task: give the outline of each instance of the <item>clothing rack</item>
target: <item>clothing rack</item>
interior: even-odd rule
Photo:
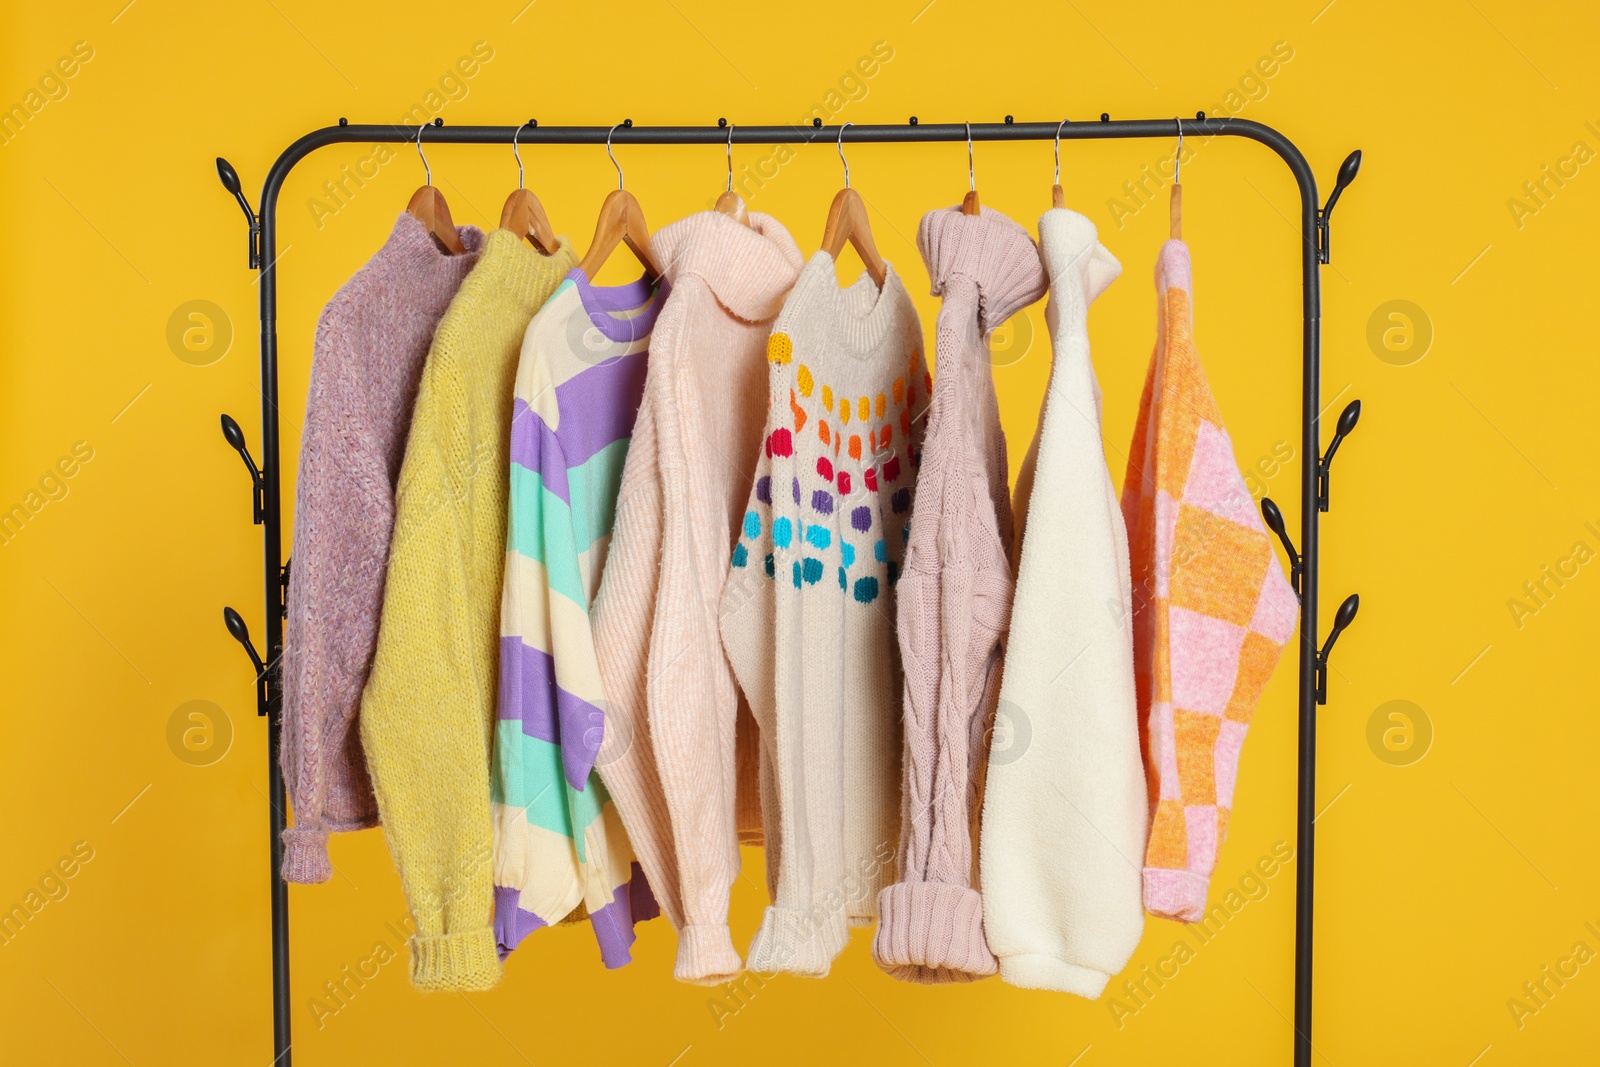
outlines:
[[[281,688],[279,672],[290,563],[283,559],[278,397],[276,206],[286,178],[298,163],[319,148],[335,144],[419,142],[425,130],[428,144],[575,144],[684,145],[972,142],[1235,136],[1259,142],[1278,154],[1294,175],[1301,197],[1303,300],[1301,438],[1301,546],[1296,550],[1277,506],[1268,498],[1261,502],[1266,524],[1282,542],[1291,564],[1291,581],[1300,599],[1297,855],[1293,1064],[1311,1067],[1314,840],[1317,705],[1326,703],[1327,660],[1338,635],[1354,619],[1360,600],[1352,594],[1340,605],[1325,643],[1318,647],[1319,565],[1318,513],[1328,510],[1329,465],[1337,448],[1359,419],[1360,400],[1345,407],[1326,452],[1320,445],[1320,265],[1329,262],[1329,218],[1338,198],[1360,169],[1360,150],[1345,158],[1327,202],[1319,206],[1314,172],[1298,148],[1280,132],[1255,121],[1208,117],[1201,111],[1193,118],[1116,121],[1101,113],[1098,121],[1034,122],[922,124],[825,126],[816,118],[810,126],[678,126],[638,127],[629,119],[616,126],[444,126],[442,118],[423,128],[340,123],[311,131],[285,148],[267,174],[258,209],[251,208],[234,167],[219,156],[216,167],[223,185],[237,200],[249,224],[248,266],[259,272],[261,393],[262,397],[261,463],[254,462],[239,424],[227,414],[221,416],[224,438],[240,454],[252,480],[254,523],[264,527],[265,656],[256,650],[243,617],[230,606],[223,609],[227,630],[246,650],[256,674],[258,713],[267,718],[275,1067],[289,1067],[291,1054],[287,887],[281,876],[286,797],[279,765]]]

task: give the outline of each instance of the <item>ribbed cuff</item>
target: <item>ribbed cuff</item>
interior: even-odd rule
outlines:
[[[1050,955],[1029,953],[1001,957],[999,961],[999,976],[1006,984],[1021,988],[1037,989],[1069,993],[1090,999],[1098,999],[1110,978],[1106,972],[1070,963]]]
[[[843,910],[828,910],[819,904],[808,912],[769,905],[749,949],[747,967],[761,974],[788,973],[813,977],[826,976],[834,959],[848,942],[848,928]]]
[[[324,829],[296,827],[286,828],[282,833],[284,853],[281,873],[284,881],[295,884],[322,884],[331,879],[331,864],[328,852],[329,832]]]
[[[680,982],[709,985],[716,985],[736,977],[743,969],[743,963],[733,944],[728,926],[688,925],[679,930],[679,941],[674,976]]]
[[[1209,878],[1184,870],[1145,867],[1143,873],[1143,895],[1146,911],[1158,917],[1189,923],[1203,919],[1209,885]]]
[[[971,981],[996,974],[998,963],[987,945],[982,923],[982,897],[969,886],[932,882],[902,882],[885,888],[878,897],[879,925],[874,942],[874,956],[880,967],[898,979],[926,984]]]
[[[501,972],[493,926],[485,926],[477,929],[430,937],[414,936],[411,940],[411,982],[419,989],[445,991],[480,991],[492,988],[499,980]]]

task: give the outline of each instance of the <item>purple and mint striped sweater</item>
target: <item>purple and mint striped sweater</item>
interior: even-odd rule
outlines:
[[[493,773],[495,930],[502,957],[536,929],[560,922],[584,906],[607,968],[629,963],[634,922],[659,913],[617,813],[594,768],[605,726],[604,700],[589,618],[610,539],[624,461],[643,392],[650,332],[666,294],[666,283],[597,287],[574,269],[528,326],[516,380],[510,448],[510,495],[502,610],[500,679]]]

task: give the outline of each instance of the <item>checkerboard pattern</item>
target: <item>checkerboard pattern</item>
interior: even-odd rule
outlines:
[[[1234,458],[1231,444],[1193,344],[1190,255],[1182,241],[1168,241],[1158,262],[1159,333],[1143,392],[1121,503],[1129,534],[1135,609],[1134,636],[1142,747],[1153,820],[1144,866],[1144,904],[1150,914],[1187,922],[1203,918],[1209,880],[1225,837],[1241,750],[1254,707],[1296,626],[1298,605]]]

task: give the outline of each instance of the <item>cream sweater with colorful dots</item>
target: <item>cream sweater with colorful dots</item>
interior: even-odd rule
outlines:
[[[748,951],[751,970],[823,976],[848,939],[848,927],[873,921],[879,889],[893,882],[900,821],[901,675],[895,632],[895,588],[904,554],[930,382],[923,357],[919,322],[903,283],[891,269],[881,290],[865,275],[846,289],[837,284],[833,259],[820,251],[806,264],[776,321],[768,345],[770,388],[766,432],[719,616],[724,645],[760,729],[769,888],[774,898]]]

